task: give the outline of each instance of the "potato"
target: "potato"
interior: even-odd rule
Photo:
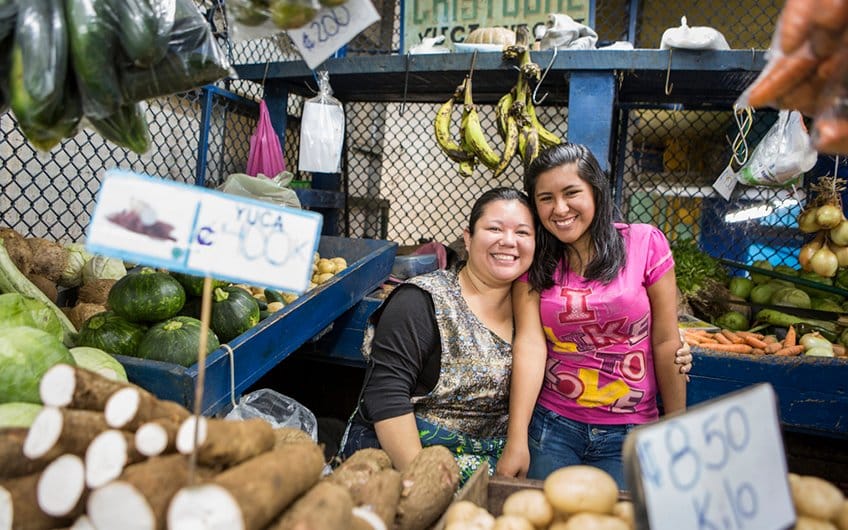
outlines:
[[[523,517],[516,515],[500,515],[494,522],[494,526],[492,530],[534,530],[539,527],[534,526],[530,521]]]
[[[327,273],[331,273],[331,274],[336,272],[336,265],[331,260],[324,258],[318,260],[317,265],[318,273],[321,274]]]
[[[485,509],[477,505],[470,501],[464,500],[453,503],[449,508],[445,514],[445,530],[493,530],[495,523],[495,518]]]
[[[802,476],[796,480],[790,479],[790,486],[794,505],[798,514],[822,520],[829,521],[837,517],[845,501],[844,496],[838,488],[826,480],[813,476]]]
[[[590,512],[601,514],[611,514],[614,506],[618,499],[619,490],[616,482],[608,473],[596,467],[585,465],[575,465],[558,469],[549,475],[545,480],[543,486],[545,496],[556,511],[566,513]]]
[[[286,306],[281,302],[272,302],[267,304],[267,311],[270,312],[276,312],[284,308]]]
[[[834,521],[839,530],[848,530],[848,500],[844,501],[840,510]]]
[[[322,273],[315,275],[312,279],[316,285],[320,285],[330,280],[335,274],[329,273]]]
[[[543,528],[548,526],[553,519],[554,513],[553,508],[547,499],[544,492],[540,490],[528,489],[523,489],[509,495],[504,502],[502,509],[503,514],[519,516],[525,519],[537,528]]]
[[[344,257],[334,257],[330,259],[335,265],[336,266],[335,271],[337,273],[347,268],[347,263]]]
[[[456,522],[464,522],[472,520],[474,517],[482,508],[470,501],[466,500],[453,502],[445,513],[444,518],[445,525]]]
[[[629,501],[619,501],[614,505],[612,514],[626,522],[631,530],[635,530],[636,526],[635,521],[635,509],[633,503]]]
[[[452,453],[444,446],[434,445],[425,447],[418,453],[402,474],[403,491],[398,507],[395,523],[396,530],[423,530],[433,524],[447,508],[451,502],[460,478],[460,471]]]
[[[617,517],[610,515],[586,512],[581,512],[573,515],[564,523],[560,526],[557,524],[556,530],[628,530],[628,524]],[[554,530],[553,524],[549,529]]]
[[[837,530],[836,526],[830,522],[817,519],[802,515],[798,515],[794,529],[795,530]]]

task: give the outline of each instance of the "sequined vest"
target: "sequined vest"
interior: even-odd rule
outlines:
[[[490,330],[472,313],[461,293],[456,268],[414,277],[407,281],[430,293],[434,303],[436,319],[441,339],[441,365],[439,379],[432,391],[426,395],[412,398],[415,414],[437,425],[476,437],[501,437],[506,435],[508,416],[508,402],[512,357],[511,345]]]

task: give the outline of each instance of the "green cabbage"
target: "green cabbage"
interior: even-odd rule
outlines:
[[[82,270],[82,283],[89,283],[95,280],[102,279],[119,279],[126,275],[127,271],[122,260],[98,255],[96,255],[85,263]]]
[[[790,287],[784,287],[775,292],[771,300],[771,304],[776,305],[810,309],[811,305],[811,300],[808,294],[798,289]]]
[[[20,326],[0,329],[0,399],[0,403],[15,402],[40,403],[39,384],[44,373],[55,364],[63,363],[75,366],[75,362],[69,350],[55,336],[31,327]]]
[[[128,381],[125,369],[121,363],[110,354],[100,349],[91,347],[79,346],[69,350],[78,366],[95,372],[111,380],[126,382]]]
[[[76,287],[82,284],[82,271],[84,266],[93,256],[85,250],[84,244],[79,243],[72,243],[65,246],[68,257],[67,265],[58,282],[60,286],[69,287]]]
[[[0,403],[0,429],[11,427],[30,427],[35,418],[42,409],[42,405],[38,404],[21,402]]]
[[[54,311],[42,302],[33,298],[29,298],[17,293],[0,294],[0,329],[22,326],[37,328],[53,336],[62,341],[64,336],[62,325]]]

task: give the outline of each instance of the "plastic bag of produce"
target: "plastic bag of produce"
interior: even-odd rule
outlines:
[[[273,177],[286,170],[286,165],[279,139],[273,127],[266,103],[264,99],[260,103],[260,112],[256,130],[250,139],[250,148],[246,173],[257,177],[260,173],[268,177]]]
[[[92,127],[102,136],[116,145],[129,149],[136,153],[141,154],[145,153],[150,148],[150,138],[148,126],[145,115],[147,106],[144,102],[122,104],[114,114],[98,119],[92,117],[88,119]]]
[[[332,96],[332,91],[329,81],[329,74],[325,69],[318,73],[319,94],[313,98],[305,102],[301,119],[299,161],[299,170],[304,171],[327,173],[336,173],[340,171],[341,157],[344,139],[344,111],[340,102]]]
[[[323,4],[328,6],[339,5],[347,0],[324,0],[320,3],[316,0],[228,0],[227,5],[228,26],[231,30],[231,36],[234,41],[250,40],[271,37],[284,30],[301,28],[314,18]]]
[[[317,421],[315,415],[307,408],[295,400],[273,390],[265,388],[254,391],[241,397],[237,405],[226,415],[225,419],[242,420],[253,418],[261,418],[267,421],[275,428],[289,427],[299,429],[309,434],[317,442]]]
[[[21,129],[29,141],[38,149],[49,150],[65,137],[74,134],[81,117],[81,107],[73,76],[68,76],[68,39],[63,0],[31,0],[19,3],[11,56],[9,76],[9,104]]]
[[[782,187],[794,184],[803,173],[812,169],[817,160],[817,153],[812,147],[800,112],[781,110],[777,121],[754,149],[749,160],[737,173],[737,181],[752,186],[773,186]]]
[[[149,67],[130,66],[120,71],[120,81],[124,102],[134,102],[174,94],[203,86],[230,75],[234,77],[235,73],[231,68],[226,54],[217,43],[209,25],[192,0],[175,0],[175,19],[168,38],[168,51],[160,61]]]
[[[175,20],[176,0],[122,0],[116,9],[119,26],[121,30],[118,35],[124,57],[137,66],[148,67],[163,59],[168,50],[169,37],[174,25]]]
[[[0,115],[4,112],[8,106],[8,82],[11,54],[17,11],[16,3],[12,0],[0,0]]]
[[[254,177],[250,175],[239,173],[229,175],[219,190],[223,192],[273,203],[283,206],[300,209],[301,205],[295,191],[288,187],[294,174],[283,171],[271,179]]]

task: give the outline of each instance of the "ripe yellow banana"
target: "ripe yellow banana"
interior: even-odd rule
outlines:
[[[471,155],[464,150],[458,143],[454,141],[450,133],[450,128],[452,117],[452,112],[456,96],[443,103],[437,112],[434,121],[434,127],[435,137],[437,144],[444,153],[452,160],[458,162],[470,161]]]
[[[532,102],[532,96],[528,96],[527,101],[526,110],[531,126],[535,128],[538,132],[539,139],[544,146],[548,147],[561,144],[562,140],[554,133],[548,130],[540,123],[536,114],[535,108]]]
[[[485,165],[491,169],[495,169],[500,164],[500,158],[497,154],[488,144],[475,106],[472,98],[471,79],[467,77],[465,86],[464,107],[464,113],[462,132],[463,137],[470,151]]]
[[[509,165],[517,149],[521,126],[515,117],[509,115],[507,118],[505,141],[501,161],[494,171],[494,176],[496,177],[503,173]]]

